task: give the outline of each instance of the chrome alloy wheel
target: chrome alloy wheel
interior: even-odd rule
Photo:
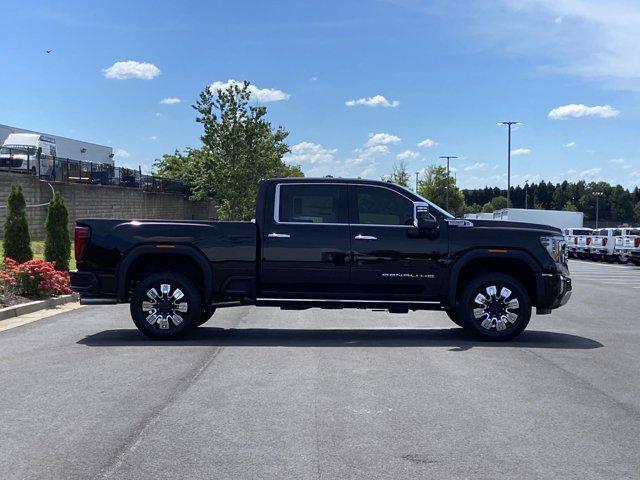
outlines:
[[[154,325],[161,330],[167,330],[171,328],[171,324],[177,326],[182,323],[184,319],[180,314],[188,312],[189,306],[187,301],[179,301],[184,298],[184,294],[182,290],[169,284],[164,283],[160,285],[160,293],[154,288],[149,289],[146,294],[147,300],[142,301],[142,310],[148,313],[146,320],[150,325]]]
[[[504,331],[518,320],[519,316],[517,312],[520,306],[518,298],[514,296],[509,288],[502,286],[498,292],[498,286],[493,285],[486,287],[485,292],[479,292],[475,297],[474,301],[477,306],[473,311],[474,317],[479,321],[481,326],[487,330]]]

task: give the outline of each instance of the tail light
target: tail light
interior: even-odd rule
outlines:
[[[635,248],[639,248],[640,246],[640,237],[636,237],[634,241],[634,244]]]
[[[605,237],[605,238],[602,239],[602,246],[606,246],[608,240],[609,239]]]
[[[587,237],[586,240],[586,244],[589,245],[591,244],[592,239],[591,237]]]
[[[578,237],[574,237],[574,244],[576,244],[577,246],[578,242]]]
[[[87,247],[90,242],[90,228],[86,227],[76,226],[74,232],[74,252],[76,261],[80,261],[83,257]]]

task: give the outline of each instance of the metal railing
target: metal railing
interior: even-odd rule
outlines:
[[[140,169],[136,170],[129,168],[57,157],[33,154],[21,149],[18,154],[10,149],[3,148],[0,154],[0,170],[35,175],[45,180],[72,183],[80,183],[102,185],[112,185],[130,188],[137,188],[150,192],[176,193],[190,195],[190,189],[187,183],[153,175],[143,174]]]

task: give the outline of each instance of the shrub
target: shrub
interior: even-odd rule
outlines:
[[[30,244],[30,237],[28,229],[28,224],[25,210],[26,204],[21,186],[13,183],[8,199],[8,210],[4,225],[4,239],[3,243],[5,256],[9,257],[20,263],[33,259],[33,255]]]
[[[56,192],[49,206],[45,223],[46,233],[44,257],[48,262],[52,262],[57,270],[65,271],[69,269],[70,253],[70,248],[71,244],[68,227],[68,212],[66,208],[60,192]]]
[[[36,296],[41,297],[46,296],[67,294],[72,293],[69,287],[69,273],[58,271],[54,268],[53,264],[41,259],[31,260],[20,264],[10,258],[6,258],[2,266],[2,270],[0,274],[0,281],[5,291],[8,289],[20,295],[27,296]]]

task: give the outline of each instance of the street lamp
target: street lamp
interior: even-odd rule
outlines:
[[[419,175],[419,171],[416,171],[415,174],[415,192],[417,195],[418,191],[418,187]]]
[[[525,209],[528,209],[528,180],[526,180],[525,183]]]
[[[456,159],[459,157],[455,156],[441,156],[438,158],[442,159],[446,159],[447,161],[447,174],[446,195],[446,209],[448,212],[449,206],[449,182],[450,184],[449,176],[449,172],[450,160],[452,159]]]
[[[594,192],[594,194],[596,197],[596,219],[595,228],[598,229],[599,211],[599,197],[603,195],[603,192]]]
[[[496,123],[499,125],[508,125],[508,170],[507,201],[507,208],[511,207],[510,206],[510,173],[511,169],[510,165],[511,161],[511,130],[512,125],[522,125],[524,122],[516,121],[502,121]]]

